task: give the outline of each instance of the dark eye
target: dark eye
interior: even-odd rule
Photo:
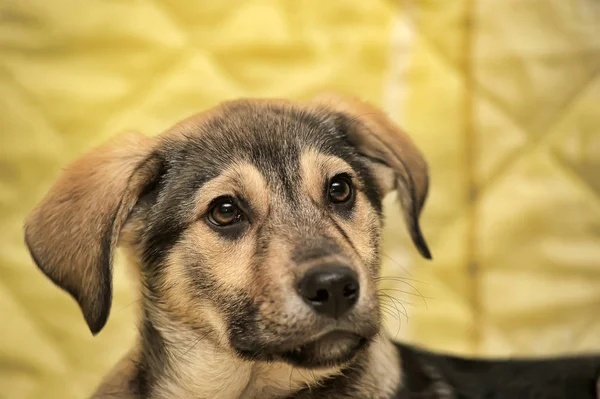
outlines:
[[[352,198],[353,190],[350,178],[347,174],[341,174],[335,176],[330,180],[328,190],[328,195],[330,202],[338,204],[347,202]]]
[[[213,224],[217,226],[228,226],[237,223],[242,220],[243,214],[239,207],[236,204],[232,197],[222,197],[216,199],[210,206],[208,214],[208,220]]]

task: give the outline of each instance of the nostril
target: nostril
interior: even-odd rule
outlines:
[[[309,297],[305,298],[312,302],[323,303],[323,302],[327,302],[329,298],[329,292],[325,289],[318,289],[313,297]]]
[[[353,281],[346,284],[343,289],[343,296],[348,299],[354,299],[357,297],[359,289],[358,284]]]

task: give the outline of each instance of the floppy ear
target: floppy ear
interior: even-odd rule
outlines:
[[[112,300],[112,260],[121,229],[141,193],[159,169],[157,159],[152,154],[154,140],[135,133],[131,133],[119,137],[83,156],[66,168],[50,190],[29,216],[25,224],[25,241],[36,264],[54,283],[66,291],[77,300],[91,332],[95,335],[105,326],[109,314]]]
[[[404,215],[412,240],[419,251],[426,259],[431,259],[431,253],[421,231],[419,220],[420,214],[428,192],[428,170],[426,161],[409,137],[380,110],[358,99],[331,94],[317,96],[313,101],[342,116],[340,122],[346,129],[347,138],[360,154],[370,159],[379,171],[376,176],[384,193],[394,190],[398,192],[399,199],[403,207]]]

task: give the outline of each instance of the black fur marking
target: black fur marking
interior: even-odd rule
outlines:
[[[348,235],[334,218],[329,215],[329,217],[332,223],[336,229],[357,255],[359,254],[359,253],[354,245],[354,244]]]
[[[166,255],[175,244],[182,233],[185,229],[185,227],[176,222],[169,223],[169,217],[165,214],[166,220],[155,225],[151,226],[148,232],[148,237],[145,243],[142,257],[144,265],[148,266],[149,271],[160,266]]]
[[[238,240],[242,238],[247,231],[249,226],[249,221],[245,220],[229,225],[225,226],[217,226],[211,222],[205,219],[206,224],[213,230],[219,234],[223,238],[232,241]]]
[[[252,256],[252,263],[251,268],[254,273],[261,273],[261,266],[263,262],[265,256],[268,250],[269,243],[271,237],[263,225],[259,225],[256,231],[256,239],[254,247],[254,256]]]
[[[241,293],[235,298],[215,298],[215,301],[228,320],[229,330],[229,340],[240,356],[248,360],[256,360],[260,353],[260,345],[256,342],[256,338],[260,336],[260,332],[256,330],[259,312],[258,307],[247,294]]]
[[[383,216],[383,211],[382,200],[384,196],[384,193],[381,193],[379,188],[376,183],[376,179],[373,175],[372,170],[366,165],[364,159],[360,159],[353,164],[353,168],[358,172],[363,184],[363,191],[372,207],[375,209],[379,217]]]
[[[129,389],[139,398],[145,398],[149,397],[151,390],[151,385],[149,381],[149,374],[144,355],[142,354],[140,360],[136,366],[136,370],[134,375],[129,384]]]
[[[136,207],[142,203],[147,204],[154,204],[156,201],[158,193],[164,184],[163,180],[166,172],[166,160],[157,152],[153,152],[142,165],[142,167],[153,162],[157,163],[156,170],[152,177],[145,185],[142,189]]]
[[[189,266],[185,268],[185,272],[190,279],[195,290],[194,294],[199,297],[204,298],[212,292],[217,282],[215,277],[208,268],[203,266],[203,259],[198,259],[198,254],[194,254],[194,259],[187,259],[187,264]]]
[[[85,318],[93,335],[95,335],[102,330],[108,319],[110,312],[112,301],[112,244],[114,232],[114,225],[118,211],[121,207],[121,202],[119,202],[112,215],[102,234],[101,249],[96,269],[100,276],[99,287],[96,287],[94,291],[100,296],[101,303],[99,307],[93,306],[100,313],[89,315],[84,313]]]
[[[145,308],[143,322],[140,328],[140,332],[142,345],[142,349],[137,367],[137,372],[131,383],[141,398],[150,397],[155,383],[153,376],[163,375],[168,361],[168,357],[165,351],[165,343],[160,334],[153,325],[148,311]]]

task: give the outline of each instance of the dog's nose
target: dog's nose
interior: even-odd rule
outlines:
[[[334,318],[338,318],[344,314],[353,307],[359,296],[359,284],[357,276],[353,270],[346,266],[328,266],[326,267],[317,267],[309,270],[302,278],[299,285],[300,294],[303,298],[317,313]]]

